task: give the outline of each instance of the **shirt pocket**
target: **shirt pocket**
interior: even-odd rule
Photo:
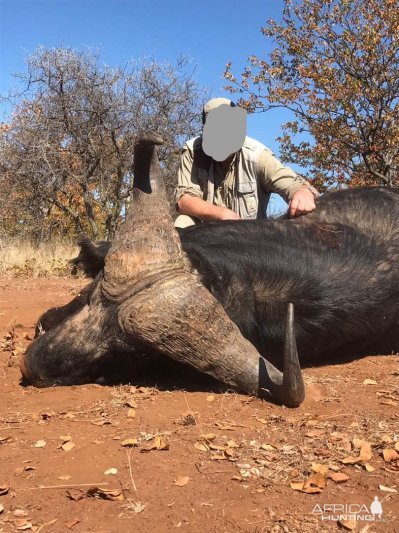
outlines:
[[[244,181],[238,184],[237,189],[237,194],[239,213],[242,219],[253,219],[257,217],[258,204],[257,193],[257,185],[255,180],[251,181]]]

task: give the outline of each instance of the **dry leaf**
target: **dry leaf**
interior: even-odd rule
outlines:
[[[0,496],[3,495],[7,494],[9,491],[9,486],[7,485],[0,485]]]
[[[156,437],[155,435],[153,442],[152,442],[148,445],[140,449],[141,452],[147,452],[155,450],[168,450],[169,448],[169,443],[167,439],[161,436],[157,435]]]
[[[136,412],[134,408],[130,408],[127,413],[127,417],[130,418],[135,418],[136,414]]]
[[[388,487],[383,485],[379,485],[379,488],[381,491],[393,493],[397,493],[398,491],[396,489]]]
[[[351,531],[355,529],[357,525],[357,521],[355,520],[338,520],[338,525],[347,530]]]
[[[63,443],[64,443],[68,442],[72,440],[72,437],[70,436],[60,436],[60,441],[61,439]]]
[[[11,441],[12,440],[11,437],[0,437],[0,445],[3,444],[4,444]]]
[[[366,379],[363,381],[363,385],[377,385],[377,382],[375,380],[371,379]]]
[[[384,449],[382,453],[383,455],[384,461],[388,463],[389,462],[399,459],[399,454],[393,449]]]
[[[206,444],[198,442],[194,444],[194,446],[197,450],[201,451],[206,452],[210,449],[209,448]]]
[[[374,471],[376,469],[373,466],[368,463],[365,463],[364,466],[366,470],[366,471],[370,473]]]
[[[1,503],[0,506],[0,514],[4,512],[4,507]]]
[[[331,473],[328,477],[332,479],[334,482],[339,483],[345,482],[349,480],[349,476],[346,474],[342,472],[333,472],[335,473]]]
[[[16,520],[14,523],[16,527],[17,530],[27,530],[32,529],[33,524],[32,523],[27,521],[28,520],[24,520],[20,519],[22,520]]]
[[[109,500],[124,500],[123,494],[121,489],[104,489],[97,487],[92,487],[87,490],[87,496],[92,497]]]
[[[348,457],[344,458],[341,462],[345,464],[355,464],[359,462],[363,462],[368,461],[370,460],[372,456],[371,449],[371,444],[367,442],[362,441],[361,447],[360,448],[360,452],[358,457]],[[354,442],[355,444],[355,440],[354,438]]]
[[[317,488],[320,489],[324,489],[327,483],[326,477],[317,471],[316,473],[310,476],[305,482],[303,488],[303,489],[306,493],[308,489],[312,489],[312,493],[313,492],[315,491],[313,489]]]
[[[314,494],[319,493],[325,488],[327,481],[323,475],[319,473],[315,473],[308,478],[305,482],[294,482],[289,485],[292,489],[310,494]]]
[[[46,446],[46,441],[42,440],[38,440],[34,445],[34,447],[38,448],[42,448]]]
[[[61,447],[64,451],[70,451],[76,446],[74,442],[71,440],[69,441],[64,443]]]
[[[212,460],[225,460],[227,459],[226,455],[218,454],[212,454],[210,458]]]
[[[174,485],[178,486],[179,487],[183,487],[187,485],[189,481],[189,476],[183,476],[178,478],[174,481]]]
[[[210,441],[211,441],[215,439],[216,438],[216,434],[212,433],[207,433],[209,434],[204,434],[200,436],[205,440]]]
[[[107,469],[104,473],[106,475],[116,475],[118,471],[116,468],[111,468]]]
[[[59,476],[58,479],[60,480],[67,481],[71,479],[71,476],[69,475],[65,475],[63,476]]]
[[[14,514],[15,517],[19,517],[19,518],[28,516],[28,512],[22,509],[16,509],[13,514]]]
[[[272,446],[274,445],[266,444],[261,444],[260,448],[263,450],[269,451],[273,451],[276,450],[276,447]]]
[[[234,442],[236,441],[230,440],[228,441],[227,442],[227,446],[230,448],[237,448],[240,446]]]
[[[69,529],[71,529],[76,525],[80,523],[81,522],[77,519],[70,521],[66,523],[65,522],[65,526]]]
[[[315,473],[319,473],[323,476],[327,476],[328,470],[330,469],[326,466],[318,463],[312,463],[311,468]]]
[[[208,395],[206,399],[206,401],[211,402],[213,402],[215,398],[213,394],[209,395]]]
[[[133,447],[138,446],[138,440],[135,438],[129,438],[131,439],[127,439],[123,441],[122,440],[121,446],[126,447]]]

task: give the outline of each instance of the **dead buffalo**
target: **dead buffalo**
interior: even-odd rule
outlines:
[[[137,142],[135,152],[135,186],[132,206],[108,253],[106,244],[98,249],[85,242],[79,259],[95,280],[67,306],[47,312],[40,320],[47,331],[32,343],[23,359],[22,373],[29,382],[41,386],[81,383],[95,380],[102,375],[104,361],[111,361],[114,353],[129,353],[149,348],[189,365],[245,392],[271,398],[288,406],[297,406],[304,400],[304,386],[297,351],[301,360],[319,361],[332,355],[398,352],[399,346],[399,191],[385,188],[358,189],[327,194],[318,200],[316,213],[304,218],[290,221],[237,221],[208,223],[185,229],[179,236],[173,228],[155,148],[161,142],[155,135],[143,135]],[[293,308],[296,316],[294,332]]]

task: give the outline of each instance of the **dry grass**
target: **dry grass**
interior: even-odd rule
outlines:
[[[71,265],[67,262],[78,254],[78,250],[77,246],[68,242],[57,242],[35,245],[27,241],[21,240],[15,240],[8,242],[4,240],[0,240],[0,275],[8,277],[48,277],[67,276],[71,274]]]

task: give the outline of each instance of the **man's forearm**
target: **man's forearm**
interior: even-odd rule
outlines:
[[[177,203],[178,209],[180,213],[196,217],[202,220],[228,220],[239,219],[240,217],[232,211],[226,208],[213,205],[202,199],[188,194],[184,194]]]

